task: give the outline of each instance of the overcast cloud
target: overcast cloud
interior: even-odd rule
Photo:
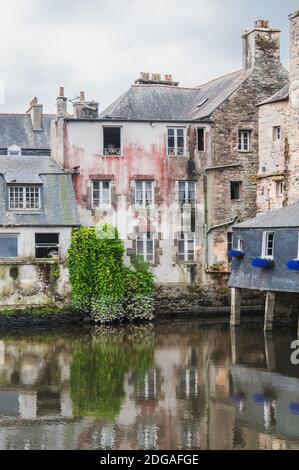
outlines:
[[[54,112],[56,98],[59,86],[64,85],[68,98],[74,98],[83,89],[86,93],[87,98],[99,101],[101,110],[126,90],[142,71],[158,73],[169,73],[184,86],[198,85],[218,76],[241,68],[241,33],[252,26],[256,19],[269,19],[272,26],[282,29],[282,63],[288,67],[288,14],[299,8],[299,0],[110,0],[1,0],[0,57],[0,102],[2,92],[1,81],[5,88],[5,103],[0,105],[0,112],[24,112],[31,98],[36,95],[44,105],[45,112]]]

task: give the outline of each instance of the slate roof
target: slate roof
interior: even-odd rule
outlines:
[[[259,106],[262,105],[276,102],[289,100],[288,99],[289,97],[289,84],[286,84],[286,85],[273,95],[259,104]]]
[[[13,145],[17,145],[23,149],[50,149],[50,127],[51,121],[55,116],[51,114],[43,114],[43,130],[33,130],[31,119],[29,114],[0,114],[0,148],[7,148]]]
[[[235,225],[234,228],[239,228],[243,229],[252,228],[268,228],[291,227],[299,227],[299,200],[297,202],[289,206],[269,212],[265,214],[260,215],[252,219],[249,219],[241,223]]]
[[[0,225],[25,226],[75,226],[79,225],[79,221],[74,190],[71,175],[63,171],[50,157],[44,156],[8,156],[0,156]],[[7,210],[7,183],[24,184],[42,184],[42,209],[39,211],[11,211]]]
[[[248,77],[250,72],[242,71],[238,71],[211,81],[201,86],[194,88],[184,88],[175,86],[146,84],[134,84],[121,96],[100,114],[100,118],[108,118],[116,120],[165,121],[190,121],[199,120],[207,117],[245,81]]]

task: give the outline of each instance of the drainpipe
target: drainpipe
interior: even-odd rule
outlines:
[[[222,170],[239,167],[242,167],[243,165],[239,163],[232,163],[234,164],[219,165],[207,167],[204,169],[203,178],[204,205],[204,236],[205,258],[205,270],[207,269],[208,265],[209,252],[208,243],[208,234],[214,229],[234,224],[238,217],[237,215],[231,220],[219,225],[213,226],[207,229],[208,221],[208,214],[207,191],[208,190],[207,173],[209,171],[213,171]]]

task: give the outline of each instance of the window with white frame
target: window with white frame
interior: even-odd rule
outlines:
[[[185,129],[183,128],[168,128],[168,147],[167,149],[168,155],[176,155],[181,156],[185,154]]]
[[[274,250],[274,232],[265,232],[263,233],[262,252],[262,257],[265,258],[273,258]]]
[[[191,204],[192,207],[195,207],[196,199],[196,182],[194,181],[179,181],[179,205],[182,206],[185,204]]]
[[[7,155],[10,156],[21,156],[22,152],[21,153],[21,149],[20,147],[16,145],[14,145],[10,146],[7,150]]]
[[[281,127],[279,126],[275,126],[273,129],[273,139],[276,140],[276,141],[281,139]]]
[[[136,249],[137,254],[142,255],[145,261],[152,263],[154,262],[154,235],[155,234],[147,232],[149,233],[142,233],[137,236],[137,240]]]
[[[107,180],[102,180],[100,181],[92,181],[92,207],[93,209],[102,208],[110,208],[111,204],[111,181]]]
[[[18,257],[18,234],[2,233],[0,235],[0,258],[7,258]]]
[[[14,185],[8,187],[9,195],[9,209],[14,210],[24,210],[41,209],[41,188],[38,186],[26,186]]]
[[[237,242],[237,250],[243,252],[244,248],[244,243],[242,239],[238,239]]]
[[[109,156],[109,155],[114,156],[120,156],[121,154],[121,127],[108,126],[103,128],[103,138],[104,150],[103,148],[104,155]]]
[[[251,131],[247,130],[240,130],[239,133],[239,143],[238,147],[239,151],[250,151],[250,143]]]
[[[139,180],[141,181],[135,181],[135,203],[136,207],[141,208],[143,208],[154,205],[154,182],[152,181],[143,181]]]
[[[181,233],[178,242],[178,260],[181,261],[194,261],[195,257],[195,240],[194,233]]]

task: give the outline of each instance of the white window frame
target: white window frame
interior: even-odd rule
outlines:
[[[111,208],[112,198],[112,187],[111,180],[92,180],[92,185],[91,189],[92,193],[92,209],[109,209]],[[101,201],[103,201],[103,183],[109,183],[109,204],[105,204]],[[94,190],[95,192],[94,185],[95,183],[99,183],[99,189],[95,191],[99,191],[99,205],[97,206],[95,205],[94,198]]]
[[[20,147],[16,145],[11,145],[13,146],[8,147],[7,151],[7,155],[10,156],[20,156],[22,155],[22,151]]]
[[[178,260],[180,262],[194,262],[195,260],[195,233],[193,232],[183,232],[185,233],[180,233],[178,241]],[[193,257],[190,261],[188,254],[188,243],[189,241],[193,241]],[[180,252],[180,242],[184,241],[184,253]],[[185,259],[182,259],[181,255],[183,255]]]
[[[274,239],[275,233],[272,231],[265,231],[264,233],[263,231],[262,250],[262,258],[273,259],[274,255]],[[269,235],[273,235],[272,244],[272,254],[270,255],[268,254],[269,246]]]
[[[10,211],[36,211],[41,210],[41,188],[40,186],[28,185],[20,185],[17,184],[13,185],[8,185],[8,206]],[[32,190],[38,190],[38,207],[26,207],[26,191],[27,189]],[[20,200],[21,198],[23,203],[21,207],[12,207],[12,199],[13,201],[18,200]],[[11,196],[12,191],[15,191],[16,188],[18,188],[18,195],[17,199],[16,196]],[[22,193],[22,199],[20,196],[21,191]]]
[[[179,180],[178,183],[178,201],[180,206],[180,185],[184,183],[185,185],[185,190],[184,188],[185,193],[185,197],[187,194],[187,200],[182,204],[190,204],[188,201],[189,198],[188,198],[190,190],[190,183],[194,183],[194,206],[193,205],[191,202],[191,206],[193,207],[197,206],[196,205],[196,181],[190,180],[185,181],[183,180]]]
[[[185,156],[186,154],[186,129],[183,127],[168,127],[167,130],[167,155],[170,156]],[[183,147],[178,148],[178,130],[184,131],[183,132],[183,138],[184,142],[183,143]],[[169,137],[169,133],[170,129],[174,131],[174,137],[173,135],[174,141],[174,147],[169,147],[168,143]]]
[[[276,141],[280,141],[281,139],[281,126],[274,126],[273,130],[274,132],[273,131],[274,140]]]
[[[238,150],[241,152],[249,152],[251,147],[251,132],[250,130],[242,129],[238,133]],[[246,141],[247,138],[247,143]]]
[[[243,252],[244,250],[244,243],[243,239],[239,239],[238,237],[237,244],[237,250]]]
[[[154,206],[155,202],[154,185],[154,181],[150,180],[135,180],[135,204],[136,208],[142,209],[155,207]],[[150,204],[146,204],[146,186],[147,182],[151,184],[151,188],[152,200]],[[142,184],[142,202],[141,204],[137,202],[137,184],[141,184],[140,183]]]
[[[277,181],[276,184],[276,196],[277,198],[281,198],[283,196],[284,192],[284,180],[280,181]]]
[[[146,232],[137,235],[136,244],[136,254],[139,255],[143,255],[144,261],[149,262],[147,263],[154,264],[155,262],[155,234],[151,232],[149,235],[150,235],[150,239],[148,239],[148,233]],[[153,246],[152,257],[152,259],[148,260],[147,243],[149,241],[151,241]],[[142,248],[143,246],[142,252],[138,250],[138,243],[139,243],[142,242]]]

